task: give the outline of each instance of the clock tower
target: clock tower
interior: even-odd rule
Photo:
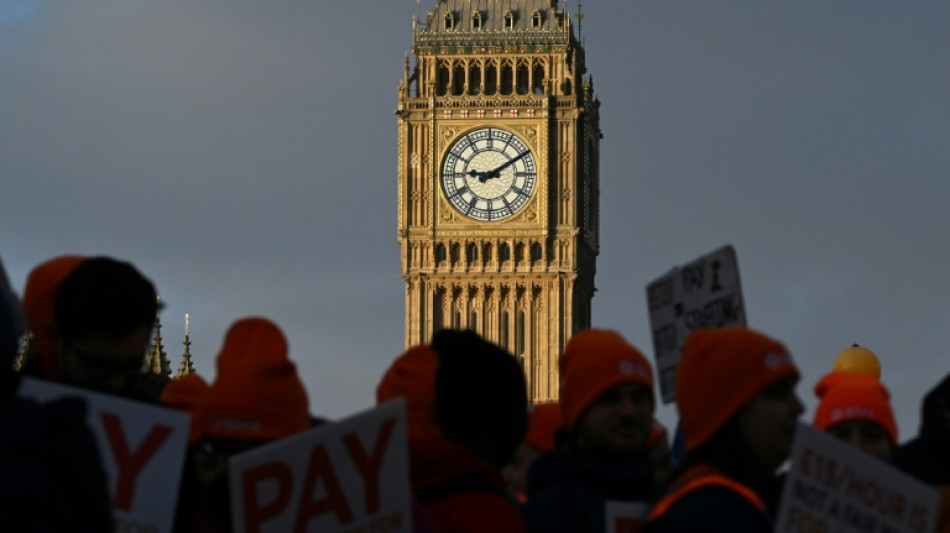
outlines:
[[[554,401],[559,397],[557,358],[574,332],[590,326],[598,245],[599,167],[599,102],[585,73],[584,49],[567,12],[554,0],[439,0],[433,10],[414,20],[412,56],[406,55],[403,79],[398,89],[398,235],[406,293],[406,346],[427,342],[442,328],[471,329],[515,354],[523,363],[532,403]]]

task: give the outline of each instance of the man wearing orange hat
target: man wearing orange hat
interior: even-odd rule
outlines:
[[[158,403],[161,391],[170,382],[167,377],[144,371],[143,364],[158,310],[157,296],[153,284],[130,263],[106,257],[84,258],[65,256],[40,265],[31,272],[27,285],[28,304],[27,312],[36,342],[37,365],[28,365],[26,373],[47,379],[97,391],[149,402]]]
[[[686,531],[767,533],[772,531],[778,486],[775,472],[789,456],[798,419],[804,409],[793,390],[800,374],[782,344],[759,333],[741,328],[694,330],[683,348],[676,375],[675,390],[682,432],[685,437],[686,458],[681,472],[651,511],[644,531],[670,533]]]
[[[439,533],[471,533],[487,531],[502,533],[523,533],[525,528],[516,506],[506,495],[499,469],[510,461],[525,434],[527,411],[526,387],[522,367],[511,354],[468,331],[441,330],[433,336],[431,345],[416,345],[396,359],[386,372],[377,389],[377,401],[381,403],[397,397],[405,397],[407,406],[411,482],[414,495]]]
[[[872,375],[838,372],[832,372],[821,379],[815,387],[815,393],[820,399],[813,423],[816,428],[831,434],[859,448],[884,461],[889,459],[898,441],[898,430],[890,404],[888,391],[878,379]]]
[[[645,452],[653,428],[654,400],[652,367],[642,353],[613,331],[591,329],[575,333],[558,360],[561,379],[560,398],[565,427],[553,451],[538,458],[527,472],[527,501],[521,508],[530,531],[537,532],[601,532],[605,530],[606,505],[608,501],[650,501],[654,493],[652,466]]]

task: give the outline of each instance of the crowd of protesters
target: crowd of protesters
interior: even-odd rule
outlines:
[[[804,410],[796,391],[801,374],[782,342],[748,328],[694,330],[682,350],[674,387],[679,421],[674,435],[654,418],[657,394],[652,365],[642,352],[616,332],[596,328],[575,333],[559,358],[560,402],[529,406],[522,366],[510,353],[469,331],[441,330],[427,344],[411,347],[384,370],[375,392],[378,404],[398,397],[406,400],[414,532],[604,532],[607,502],[639,502],[646,510],[641,525],[646,532],[773,532],[782,489],[781,466],[789,460],[793,438]],[[289,343],[277,324],[264,317],[235,318],[218,353],[213,383],[196,374],[173,380],[143,369],[150,336],[159,312],[155,286],[130,263],[107,257],[60,256],[36,266],[28,275],[21,304],[0,263],[0,514],[10,531],[113,531],[112,505],[96,440],[85,421],[86,404],[77,397],[42,403],[17,395],[23,375],[171,408],[190,414],[189,442],[173,528],[181,532],[231,532],[228,457],[327,423],[309,413],[308,395],[290,356]],[[840,353],[832,371],[813,386],[819,402],[811,424],[943,491],[938,532],[950,531],[950,375],[924,396],[920,432],[902,445],[876,355],[857,344]],[[27,330],[33,339],[20,372],[13,370],[20,340]]]

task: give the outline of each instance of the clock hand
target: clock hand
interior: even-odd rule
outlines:
[[[500,166],[488,172],[484,173],[483,177],[479,177],[480,181],[484,183],[487,179],[500,177],[500,172],[524,157],[530,153],[527,150],[511,159]]]

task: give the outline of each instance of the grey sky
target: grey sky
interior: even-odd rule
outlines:
[[[106,254],[134,261],[157,285],[167,304],[163,317],[166,351],[178,365],[186,311],[191,314],[192,349],[199,371],[209,379],[224,331],[234,319],[250,314],[268,315],[284,328],[317,414],[339,417],[372,405],[375,383],[403,346],[404,297],[396,238],[396,89],[410,42],[414,1],[220,0],[0,0],[0,254],[18,291],[34,264],[63,253]],[[650,354],[644,286],[669,268],[729,243],[737,250],[750,325],[786,342],[804,371],[799,392],[812,415],[813,385],[843,348],[856,341],[877,352],[894,399],[902,440],[917,432],[920,396],[948,372],[950,229],[950,5],[946,2],[880,3],[813,1],[776,4],[745,2],[585,2],[583,36],[596,94],[602,101],[602,230],[593,323],[615,329]],[[664,407],[660,418],[672,423],[673,411]]]

